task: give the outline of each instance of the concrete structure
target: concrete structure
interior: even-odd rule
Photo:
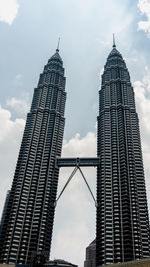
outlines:
[[[99,266],[146,258],[150,256],[149,247],[149,223],[144,175],[138,117],[135,106],[134,93],[131,83],[129,73],[121,54],[118,51],[114,42],[113,48],[107,60],[102,77],[102,85],[99,95],[98,138],[97,157],[93,158],[75,158],[67,159],[61,158],[61,152],[65,119],[64,114],[66,96],[65,89],[65,81],[63,63],[58,48],[45,67],[43,72],[40,76],[38,87],[35,89],[31,109],[27,116],[26,124],[18,159],[15,173],[2,226],[0,238],[0,263],[13,263],[26,264],[31,263],[34,254],[48,261],[51,242],[54,216],[59,172],[59,168],[65,166],[76,166],[68,180],[63,191],[78,169],[88,187],[97,207],[96,248],[96,265]],[[80,167],[97,166],[97,201],[94,197]]]
[[[133,261],[131,261],[123,263],[119,263],[115,264],[107,265],[107,267],[150,267],[150,258],[146,259],[139,260]]]
[[[48,261],[50,262],[46,264],[46,267],[79,267],[76,265],[61,259],[56,259],[52,261]]]
[[[3,210],[0,224],[0,233],[1,235],[1,231],[4,221],[5,215],[7,208],[9,199],[10,191],[9,189],[7,192],[7,193],[5,201]]]
[[[102,84],[99,93],[98,139],[98,156],[100,159],[97,175],[97,222],[96,241],[97,251],[96,256],[97,266],[107,265],[115,263],[123,262],[150,257],[149,246],[149,222],[144,175],[140,136],[138,115],[136,111],[133,87],[130,80],[130,76],[124,60],[116,48],[115,42],[113,48],[107,59],[102,77]]]
[[[58,48],[55,54],[50,58],[41,75],[39,80],[38,87],[34,89],[34,94],[30,111],[27,116],[26,124],[22,141],[13,182],[5,215],[1,231],[0,240],[0,263],[10,264],[17,263],[23,264],[30,263],[33,252],[44,253],[48,261],[49,255],[51,240],[55,207],[55,202],[57,189],[59,169],[54,167],[56,158],[61,156],[61,152],[65,119],[64,118],[64,112],[66,96],[65,89],[65,81],[63,64]]]
[[[86,258],[84,262],[84,267],[96,267],[96,240],[94,240],[86,249]]]

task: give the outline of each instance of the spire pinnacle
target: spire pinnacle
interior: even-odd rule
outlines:
[[[113,48],[117,47],[116,46],[115,41],[115,34],[113,32]]]
[[[59,52],[60,38],[59,36],[57,47],[56,52]]]

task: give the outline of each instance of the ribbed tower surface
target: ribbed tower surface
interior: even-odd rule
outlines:
[[[133,260],[142,258],[149,257],[149,224],[145,184],[142,156],[138,116],[136,112],[133,87],[130,80],[130,76],[124,60],[114,44],[112,50],[107,59],[102,77],[102,84],[99,93],[98,139],[98,149],[97,153],[100,158],[100,165],[97,174],[97,200],[98,204],[97,213],[97,266]]]
[[[61,154],[64,126],[65,121],[64,116],[65,103],[66,99],[64,70],[62,60],[57,49],[55,54],[50,58],[41,75],[39,80],[38,87],[35,88],[31,107],[30,111],[27,116],[26,124],[20,150],[14,177],[4,221],[2,228],[0,240],[0,263],[30,263],[32,256],[37,253],[41,254],[48,259],[49,255],[51,241],[56,198],[58,179],[59,169],[55,167],[55,158],[61,156]]]

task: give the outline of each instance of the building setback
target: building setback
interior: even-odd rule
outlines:
[[[107,59],[102,77],[102,84],[99,93],[98,139],[98,157],[100,157],[100,164],[97,173],[97,220],[96,247],[97,245],[96,256],[97,266],[129,261],[149,257],[149,223],[146,194],[140,137],[138,116],[136,112],[133,87],[132,87],[128,70],[121,54],[117,50],[114,42],[113,48]]]
[[[60,157],[61,153],[63,136],[65,119],[64,118],[64,113],[66,97],[65,88],[65,81],[63,64],[58,48],[55,54],[49,60],[40,77],[38,85],[35,89],[30,111],[27,116],[26,124],[20,150],[15,173],[6,211],[4,220],[2,226],[0,240],[0,263],[10,264],[11,263],[30,263],[33,253],[38,252],[45,253],[45,257],[48,259],[50,248],[54,215],[59,169],[55,167],[55,160],[57,156]]]
[[[125,63],[120,53],[118,52],[114,43],[113,48],[107,60],[102,77],[102,86],[99,92],[99,106],[98,127],[97,158],[79,158],[71,160],[73,166],[98,166],[97,171],[97,217],[96,240],[96,266],[132,261],[149,257],[149,223],[144,175],[138,117],[135,107],[134,92],[130,81],[130,77]],[[57,160],[56,165],[56,158],[61,156],[62,144],[65,120],[64,115],[65,103],[66,99],[64,70],[62,60],[57,49],[55,54],[51,57],[40,76],[38,85],[35,89],[30,112],[28,114],[12,186],[4,212],[0,236],[0,263],[9,264],[30,264],[37,253],[48,260],[51,243],[59,169],[64,164],[70,165],[70,160],[66,159]]]

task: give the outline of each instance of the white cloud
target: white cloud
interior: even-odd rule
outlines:
[[[149,122],[150,114],[150,72],[149,68],[146,67],[145,70],[145,74],[142,81],[138,81],[134,82],[135,91],[136,103],[137,109],[140,117],[141,131],[143,138],[143,140],[149,141],[150,131],[150,126]],[[143,130],[144,128],[144,132]]]
[[[56,215],[54,227],[54,234],[52,246],[52,252],[51,254],[52,258],[63,258],[81,266],[85,257],[85,247],[94,239],[95,233],[95,213],[94,204],[89,193],[86,188],[79,173],[77,173],[68,186],[58,203],[56,210]],[[140,119],[143,153],[147,188],[149,207],[150,210],[150,167],[149,163],[150,155],[150,126],[149,122],[150,114],[150,71],[146,66],[145,71],[145,75],[142,81],[136,81],[134,84],[136,103],[137,109]],[[79,134],[78,134],[70,140],[64,142],[63,151],[63,156],[96,156],[96,134],[94,133],[88,133],[85,137],[81,138]],[[92,169],[85,169],[84,172],[95,195],[96,183],[95,185],[96,175],[96,171]],[[60,173],[59,193],[65,183],[71,172],[71,169],[62,169]]]
[[[139,8],[142,14],[146,16],[147,20],[141,21],[138,23],[138,29],[141,30],[142,30],[148,33],[148,36],[150,36],[150,0],[139,0],[138,4],[138,8]]]
[[[54,236],[52,246],[52,258],[63,258],[72,262],[79,264],[79,266],[83,266],[83,260],[85,257],[85,248],[95,237],[95,209],[94,202],[83,180],[81,175],[78,171],[57,204],[56,211],[56,215],[54,227]],[[0,186],[1,190],[0,203],[0,214],[2,211],[7,190],[10,189],[13,178],[16,163],[24,127],[25,121],[21,119],[11,120],[11,114],[9,110],[5,109],[0,106],[0,120],[3,126],[0,132]],[[96,134],[91,132],[84,137],[82,139],[78,133],[68,141],[64,141],[63,148],[63,156],[96,156]],[[92,168],[85,168],[83,171],[95,195],[96,185],[96,169]],[[71,168],[63,168],[60,172],[60,179],[58,192],[60,192],[72,170]]]
[[[100,44],[105,47],[107,46],[110,47],[111,43],[110,41],[99,40],[97,39]]]
[[[23,75],[21,74],[17,74],[15,78],[17,80],[21,80],[23,77]]]
[[[18,13],[19,5],[17,1],[18,0],[0,0],[0,21],[6,22],[7,23],[11,25],[17,14]]]
[[[22,131],[22,127],[24,126],[24,120],[22,119],[16,119],[15,121],[11,120],[11,113],[7,109],[3,109],[0,105],[0,119],[2,127],[1,126],[0,137],[0,144],[2,144],[5,140],[6,139],[10,138],[12,134],[12,141],[11,139],[10,142],[13,141],[11,142],[15,141],[16,145],[18,141],[13,140],[13,137],[15,140],[15,134],[21,131]]]
[[[104,66],[100,71],[100,79],[103,74],[104,72]]]
[[[18,99],[14,97],[11,97],[13,98],[7,100],[6,102],[6,106],[9,107],[10,107],[16,112],[22,115],[26,114],[29,110],[29,104],[27,99],[27,95],[25,98],[26,99]]]
[[[95,133],[91,132],[89,132],[84,138],[80,138],[80,134],[78,133],[71,139],[67,142],[68,141],[64,141],[63,148],[63,156],[66,157],[69,155],[70,156],[77,156],[81,157],[88,156],[94,156],[96,153],[96,137]]]
[[[22,136],[23,128],[24,130],[25,121],[22,119],[11,120],[11,113],[7,110],[3,108],[0,105],[0,120],[1,124],[0,137],[0,185],[1,191],[0,200],[0,214],[2,211],[4,202],[6,195],[7,190],[10,189],[14,173],[16,163],[17,159]]]
[[[83,262],[85,258],[85,249],[88,245],[95,237],[95,218],[96,218],[94,202],[91,196],[79,171],[78,171],[73,178],[64,192],[59,201],[56,208],[56,214],[54,228],[54,232],[52,246],[51,258],[63,258],[76,264],[83,267]],[[62,157],[73,157],[96,156],[96,135],[93,131],[86,134],[82,139],[78,133],[72,138],[68,141],[64,141]],[[96,194],[96,168],[81,168],[94,194]],[[58,192],[60,192],[72,172],[72,168],[63,168],[60,172],[59,185]]]
[[[67,224],[63,226],[63,229],[58,229],[57,233],[56,234],[56,240],[55,244],[57,253],[58,256],[59,254],[59,258],[67,260],[72,263],[77,264],[80,266],[84,266],[85,253],[85,249],[89,243],[90,242],[94,240],[91,240],[90,230],[86,227],[85,220],[84,218],[84,220],[77,223],[69,220],[65,223]],[[94,216],[93,219],[93,224],[95,224],[94,220]],[[66,215],[67,218],[71,215]],[[89,216],[91,215],[89,212]]]
[[[14,81],[14,85],[19,86],[19,87],[22,86],[23,82],[23,75],[21,74],[17,74],[15,77],[13,83]]]
[[[134,86],[136,103],[138,114],[139,114],[140,124],[141,137],[143,154],[145,171],[148,198],[149,206],[149,212],[150,210],[150,163],[149,165],[150,157],[150,125],[149,121],[150,117],[150,69],[146,67],[145,70],[145,75],[142,81],[138,81],[134,82]]]
[[[96,218],[94,202],[79,172],[77,172],[64,192],[57,204],[51,254],[51,259],[56,258],[62,258],[83,267],[83,262],[85,258],[85,248],[95,237],[95,224],[96,226],[95,218]],[[14,169],[16,162],[24,124],[24,120],[19,120],[11,121],[11,113],[7,110],[0,107],[0,121],[3,121],[3,126],[0,133],[0,168],[1,172],[0,179],[0,185],[2,189],[1,202],[3,204],[6,194],[7,189],[9,188],[12,181]],[[145,167],[147,188],[149,203],[150,207],[150,182],[149,178],[150,174],[150,167],[149,163],[150,155],[150,142],[149,138],[150,134],[150,126],[149,122],[150,114],[150,70],[145,67],[145,75],[142,81],[136,81],[134,84],[136,103],[138,114],[139,112],[143,149],[144,163]],[[82,137],[78,134],[69,140],[65,140],[63,144],[63,150],[62,157],[71,157],[96,156],[96,132],[88,132],[86,136]],[[85,168],[83,171],[95,196],[96,193],[96,168]],[[72,171],[72,168],[63,168],[60,172],[58,192],[59,193],[63,187]]]

